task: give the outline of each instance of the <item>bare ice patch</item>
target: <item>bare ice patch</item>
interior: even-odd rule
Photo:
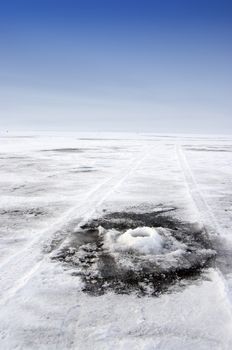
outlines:
[[[205,231],[196,225],[184,222],[167,215],[168,210],[163,207],[163,211],[155,210],[148,212],[117,212],[106,214],[102,217],[93,220],[82,226],[77,232],[73,232],[68,244],[58,251],[52,258],[61,261],[71,267],[74,275],[81,276],[84,283],[83,291],[93,295],[100,295],[110,291],[122,294],[136,293],[140,295],[158,295],[166,291],[178,281],[200,276],[202,269],[212,266],[216,252],[212,249],[208,236]]]

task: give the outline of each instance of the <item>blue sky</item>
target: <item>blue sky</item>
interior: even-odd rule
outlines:
[[[191,133],[231,133],[232,121],[232,67],[232,2],[223,0],[107,0],[0,0],[0,121],[2,130],[9,129],[101,131],[184,132]]]

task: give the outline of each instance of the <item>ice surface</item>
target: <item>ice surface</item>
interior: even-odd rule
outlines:
[[[106,245],[111,245],[111,249],[122,250],[134,250],[142,254],[156,254],[161,252],[162,248],[162,243],[163,239],[155,228],[147,227],[138,227],[135,229],[130,229],[121,235],[116,239],[115,238],[119,232],[112,230],[106,233],[105,238]]]
[[[25,133],[9,134],[0,136],[0,309],[0,349],[146,349],[177,350],[196,349],[232,349],[232,343],[232,253],[231,226],[232,222],[231,183],[232,137],[219,137],[143,134]],[[92,236],[82,237],[79,233],[87,222],[114,212],[146,213],[152,210],[159,214],[164,208],[171,217],[179,222],[187,222],[196,227],[193,242],[197,242],[197,231],[202,232],[208,237],[217,255],[213,266],[204,269],[193,279],[182,278],[167,292],[160,293],[159,297],[139,296],[132,294],[117,294],[113,291],[97,296],[91,296],[83,291],[84,285],[76,265],[70,263],[78,252],[78,246],[88,244],[90,238],[98,237],[99,232],[92,231]],[[113,219],[113,227],[105,227],[109,240],[105,242],[116,257],[118,244],[123,251],[131,248],[142,258],[164,256],[162,262],[169,266],[188,263],[184,258],[187,250],[178,239],[170,241],[169,252],[164,252],[168,231],[162,232],[156,227],[139,222],[136,227],[127,227],[122,232],[119,228],[125,224],[119,217]],[[67,248],[69,252],[64,263],[53,258]],[[197,254],[202,257],[210,253],[208,247],[201,247],[199,242]],[[91,267],[98,266],[93,257],[88,256]],[[142,229],[143,236],[137,236],[137,227],[149,227]],[[148,284],[141,287],[150,289]],[[171,227],[173,233],[176,227]]]

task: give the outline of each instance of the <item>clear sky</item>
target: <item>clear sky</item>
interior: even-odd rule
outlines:
[[[232,1],[218,0],[0,0],[0,118],[1,130],[10,129],[100,131],[120,131],[210,133],[232,133]]]

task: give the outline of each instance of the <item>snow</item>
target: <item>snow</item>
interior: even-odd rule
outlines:
[[[115,239],[118,233],[116,230],[111,230],[105,234],[105,238],[106,246],[111,246],[110,249],[123,250],[133,250],[141,254],[157,254],[161,252],[162,248],[162,242],[163,240],[155,228],[147,227],[138,227],[135,229],[129,229],[124,233],[120,235]],[[112,248],[112,244],[117,246],[113,247]]]
[[[0,136],[0,345],[1,349],[143,349],[179,350],[198,349],[232,349],[232,240],[231,232],[232,216],[231,191],[232,137],[140,134],[19,133]],[[182,221],[186,221],[204,230],[209,237],[217,254],[215,264],[192,279],[183,279],[158,297],[138,297],[134,294],[123,295],[110,292],[97,297],[83,292],[83,281],[74,267],[51,258],[64,247],[69,246],[71,255],[75,252],[75,234],[83,224],[106,213],[124,211],[145,212],[148,207],[159,213],[163,207],[171,210],[167,215]],[[104,232],[104,246],[116,254],[130,250],[146,259],[146,255],[152,255],[157,259],[162,257],[162,263],[175,264],[184,263],[182,256],[186,249],[181,243],[171,238],[168,230],[156,227],[140,227],[121,231],[114,229]]]

